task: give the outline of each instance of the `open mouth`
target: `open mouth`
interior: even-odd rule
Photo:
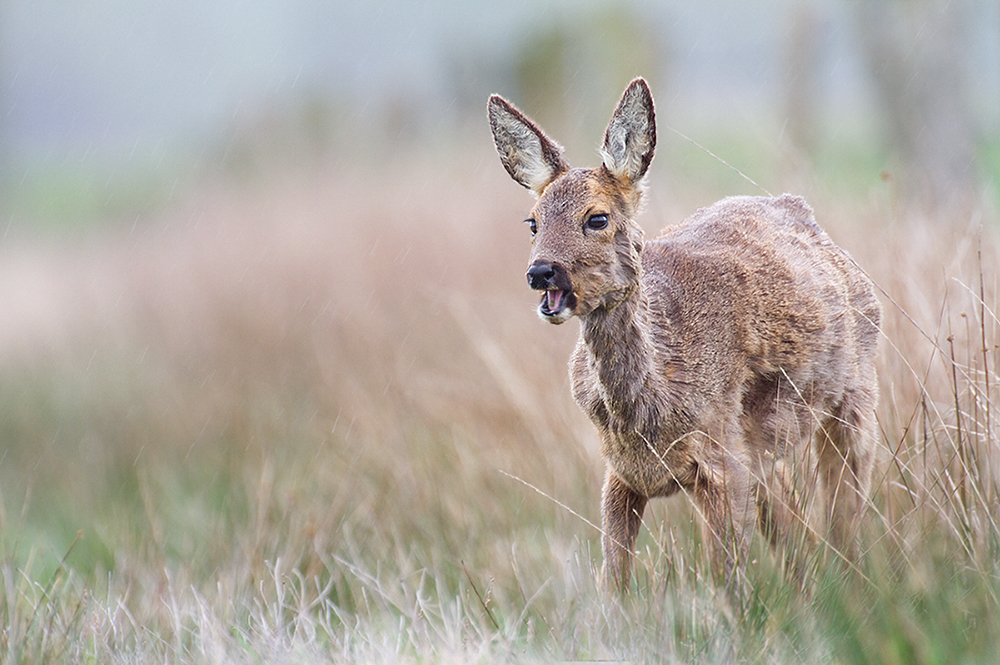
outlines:
[[[544,291],[538,309],[539,315],[544,319],[554,323],[561,323],[570,318],[575,302],[575,297],[571,291],[558,288],[555,288]]]
[[[565,299],[566,291],[557,288],[543,292],[543,298],[540,306],[543,313],[551,315],[559,312]]]
[[[541,301],[538,306],[537,312],[542,319],[554,324],[563,323],[572,316],[577,303],[568,271],[559,263],[540,259],[533,262],[526,273],[529,285],[532,289],[541,292]]]

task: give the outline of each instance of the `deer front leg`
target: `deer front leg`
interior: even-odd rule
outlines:
[[[621,592],[627,591],[631,577],[631,564],[634,545],[640,526],[647,498],[628,487],[614,471],[608,468],[602,494],[602,548],[604,556],[603,581],[606,587]]]
[[[818,544],[806,521],[805,514],[796,494],[792,473],[785,461],[779,459],[759,465],[761,478],[757,488],[758,529],[769,539],[772,551],[784,560],[786,570],[800,586],[804,584],[808,553],[813,551]]]
[[[720,451],[719,459],[701,469],[695,485],[694,498],[705,520],[706,538],[710,543],[716,573],[724,576],[726,588],[737,599],[741,598],[745,580],[746,563],[756,520],[756,493],[749,469],[744,460],[726,452]]]

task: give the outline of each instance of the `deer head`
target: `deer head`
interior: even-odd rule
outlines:
[[[570,168],[562,156],[562,148],[513,105],[495,94],[489,99],[488,114],[498,153],[511,178],[536,194],[537,201],[526,221],[532,233],[532,251],[527,277],[530,288],[543,292],[538,312],[542,319],[556,324],[603,309],[610,311],[638,289],[643,232],[634,222],[642,196],[642,182],[653,156],[656,138],[653,102],[647,83],[639,77],[627,87],[607,127],[600,152],[604,163],[598,168]]]

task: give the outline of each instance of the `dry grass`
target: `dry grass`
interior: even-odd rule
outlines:
[[[998,381],[995,218],[958,226],[899,217],[875,202],[851,207],[813,199],[822,222],[887,293],[880,421],[882,457],[864,540],[868,552],[859,571],[815,559],[804,592],[785,582],[763,546],[756,551],[756,597],[736,613],[709,575],[691,512],[683,499],[654,502],[639,543],[638,588],[623,604],[608,600],[596,589],[598,499],[602,472],[593,431],[570,399],[565,364],[577,326],[554,328],[537,321],[523,278],[528,233],[517,224],[529,202],[483,150],[483,162],[432,175],[414,164],[379,177],[328,172],[254,185],[217,185],[152,222],[71,247],[9,248],[0,261],[0,293],[8,310],[0,327],[0,435],[4,452],[0,465],[0,659],[4,662],[470,662],[622,659],[676,662],[989,662],[1000,639]],[[649,231],[681,214],[655,198],[641,221]]]

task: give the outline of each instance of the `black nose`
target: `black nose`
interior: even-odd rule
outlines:
[[[530,266],[527,272],[527,279],[530,287],[535,290],[545,290],[554,285],[555,271],[550,263],[543,261],[539,261]]]

